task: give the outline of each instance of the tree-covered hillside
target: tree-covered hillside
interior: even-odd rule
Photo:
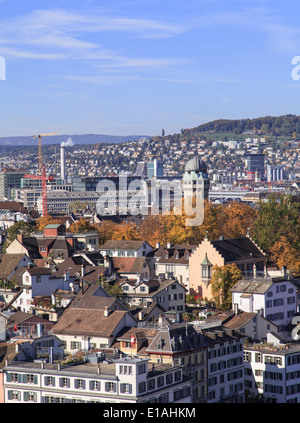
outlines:
[[[299,138],[300,136],[300,116],[292,115],[277,116],[279,117],[268,116],[251,119],[246,119],[232,120],[222,119],[209,122],[188,130],[194,134],[198,134],[208,132],[220,133],[225,132],[233,132],[236,134],[242,134],[243,132],[252,131],[256,134],[279,136]]]

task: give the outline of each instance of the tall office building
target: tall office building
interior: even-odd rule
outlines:
[[[264,154],[251,154],[247,156],[246,161],[247,180],[252,180],[254,181],[258,174],[261,180],[265,180],[265,158]]]
[[[282,165],[267,165],[266,171],[267,175],[267,181],[270,182],[275,182],[284,180],[284,169]]]
[[[14,195],[15,189],[21,188],[21,180],[25,173],[26,173],[25,170],[21,169],[4,169],[0,174],[0,201],[9,200],[14,200]]]
[[[159,160],[155,159],[153,161],[149,161],[147,164],[147,175],[148,179],[151,179],[161,177],[164,175],[163,169],[163,165],[162,164]]]

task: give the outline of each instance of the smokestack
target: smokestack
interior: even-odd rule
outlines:
[[[66,177],[65,172],[65,147],[62,143],[61,148],[61,178],[63,182],[64,184],[65,182]]]

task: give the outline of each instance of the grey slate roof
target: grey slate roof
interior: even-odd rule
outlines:
[[[212,244],[217,250],[224,258],[226,262],[235,262],[241,260],[265,259],[265,256],[249,237],[242,237],[244,238],[227,239],[211,241]]]
[[[272,286],[273,282],[269,281],[255,282],[257,281],[249,281],[241,280],[229,291],[234,292],[241,292],[249,294],[253,294],[254,293],[259,294],[263,294]]]

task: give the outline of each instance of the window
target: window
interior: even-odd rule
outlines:
[[[27,402],[36,402],[37,400],[37,394],[34,392],[24,392],[24,401]]]
[[[33,384],[37,384],[37,377],[36,375],[28,374],[26,375],[25,376],[25,383]]]
[[[202,265],[202,278],[211,278],[211,266]]]
[[[262,362],[262,354],[260,353],[255,353],[255,362],[258,363]]]
[[[146,290],[145,286],[141,286],[140,288],[140,292],[145,292]]]
[[[20,401],[21,399],[21,392],[19,391],[13,390],[9,390],[8,393],[8,399],[11,400],[16,400]]]
[[[156,380],[154,379],[149,379],[148,382],[148,390],[152,390],[155,389],[156,385]]]
[[[99,381],[90,381],[90,390],[100,390],[101,386]]]
[[[116,383],[112,382],[106,382],[105,385],[105,391],[108,392],[116,392]]]
[[[120,374],[132,374],[132,366],[128,366],[124,365],[126,366],[121,365],[120,368]],[[130,344],[129,341],[128,344]]]
[[[59,383],[60,387],[64,387],[69,388],[70,386],[70,382],[69,378],[68,378],[62,377],[64,378],[60,378]]]
[[[138,365],[138,374],[146,373],[146,364],[140,364],[142,365]]]
[[[176,371],[174,375],[175,382],[182,380],[181,379],[181,372],[180,371]]]
[[[18,382],[18,374],[16,373],[7,373],[7,382]]]
[[[157,378],[157,386],[160,387],[164,386],[164,376],[161,376]]]
[[[50,386],[55,386],[55,378],[51,376],[46,376],[45,379],[45,385]]]
[[[80,349],[81,349],[81,342],[71,341],[70,347],[71,345],[71,350]]]
[[[285,292],[286,290],[286,286],[285,285],[281,285],[280,288],[280,292]]]
[[[132,385],[128,383],[121,383],[120,386],[120,392],[126,394],[131,394],[132,392]]]
[[[85,380],[81,379],[75,379],[75,388],[78,389],[85,389]]]
[[[143,393],[146,392],[146,382],[140,382],[138,386],[138,391],[139,393]]]
[[[164,393],[166,394],[161,395],[158,400],[159,403],[169,403],[169,393]]]
[[[125,285],[122,287],[123,291],[129,291],[129,286]]]
[[[171,373],[169,374],[167,374],[166,377],[166,384],[170,384],[173,383],[173,374]]]

